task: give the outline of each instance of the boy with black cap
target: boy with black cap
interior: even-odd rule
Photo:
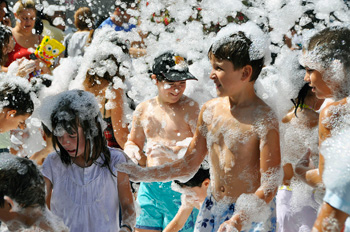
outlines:
[[[166,52],[155,59],[151,76],[158,88],[158,95],[154,98],[141,103],[137,107],[133,115],[132,128],[127,141],[124,151],[134,162],[142,166],[152,167],[164,164],[181,158],[181,154],[187,149],[185,141],[190,141],[195,131],[199,108],[198,103],[183,94],[186,87],[186,80],[198,80],[188,71],[188,66],[184,58],[172,52]],[[138,193],[137,199],[141,207],[141,211],[136,223],[136,231],[153,230],[162,231],[173,218],[176,214],[181,204],[181,194],[171,190],[171,182],[155,182],[151,183],[141,183]],[[192,231],[197,214],[193,211],[182,231]],[[147,145],[143,153],[144,144],[147,139]]]

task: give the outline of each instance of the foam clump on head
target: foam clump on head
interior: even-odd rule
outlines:
[[[268,36],[255,24],[251,22],[249,22],[240,25],[236,24],[228,24],[226,27],[222,28],[216,37],[212,45],[212,49],[213,53],[223,45],[227,43],[231,42],[236,39],[240,39],[240,37],[232,38],[231,35],[239,32],[239,31],[243,32],[248,39],[252,42],[249,49],[249,57],[251,61],[260,59],[264,57],[265,64],[267,64],[271,61],[269,46],[270,42]]]
[[[28,171],[28,167],[24,164],[19,161],[21,160],[15,159],[13,155],[8,153],[2,153],[1,156],[0,169],[3,170],[7,170],[16,169],[19,175],[25,175]]]
[[[74,119],[74,118],[78,118],[81,124],[84,121],[88,121],[90,125],[91,130],[91,134],[86,134],[86,139],[90,139],[95,137],[98,135],[98,131],[95,125],[95,118],[98,116],[102,125],[102,118],[97,101],[93,94],[85,91],[79,90],[70,90],[61,93],[57,95],[48,97],[44,99],[42,104],[39,109],[39,113],[40,117],[43,122],[51,131],[54,129],[54,133],[59,137],[64,130],[60,124],[65,121],[70,121]],[[58,123],[56,128],[52,128],[52,120],[56,120]]]
[[[309,41],[304,46],[303,55],[300,59],[300,64],[311,69],[319,71],[322,75],[322,78],[333,92],[333,98],[338,99],[344,98],[350,94],[350,42],[350,29],[349,25],[342,25],[340,26],[332,26],[315,33],[311,34]]]
[[[82,84],[85,79],[87,74],[92,75],[96,75],[100,77],[104,76],[107,71],[110,76],[113,76],[119,78],[118,76],[122,76],[125,78],[129,78],[131,75],[132,66],[131,59],[128,53],[129,45],[124,42],[128,40],[125,33],[121,32],[120,33],[115,31],[112,28],[107,27],[100,29],[96,30],[94,37],[90,45],[85,49],[85,53],[83,58],[81,67],[80,67],[76,78],[71,84],[69,88],[71,89],[82,88]]]
[[[31,92],[32,88],[29,82],[24,78],[19,77],[10,75],[4,73],[0,73],[0,110],[1,112],[4,107],[10,106],[11,102],[17,102],[17,104],[21,104],[21,102],[23,102],[27,101],[26,97],[29,96],[33,102],[35,96]],[[13,91],[17,90],[20,92],[25,93],[25,95],[21,94],[18,93],[18,95],[17,100],[15,94],[13,93],[13,99],[9,100],[8,101],[8,96],[12,94],[8,92],[9,90]],[[33,109],[29,109],[33,106],[28,106],[27,111],[28,113],[32,113]],[[7,91],[4,90],[7,89]]]

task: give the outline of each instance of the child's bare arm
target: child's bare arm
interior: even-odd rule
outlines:
[[[204,125],[203,118],[203,112],[205,111],[205,107],[202,107],[202,109],[198,119],[197,128],[193,138],[183,158],[176,161],[155,167],[142,168],[128,163],[119,164],[118,169],[123,172],[128,173],[131,180],[139,182],[145,182],[168,181],[176,179],[181,179],[181,181],[185,182],[193,176],[204,159],[207,153],[207,145],[205,136],[203,133],[202,129]]]
[[[134,206],[133,196],[131,192],[131,189],[128,175],[124,173],[120,172],[119,171],[117,175],[118,183],[118,192],[121,206],[122,214],[122,215],[121,229],[129,228],[134,228],[136,221],[136,214]],[[125,228],[123,227],[122,227],[124,224]],[[120,206],[115,206],[118,207]],[[124,230],[127,231],[129,230]]]
[[[133,115],[132,126],[127,142],[125,145],[125,149],[124,150],[127,155],[133,160],[133,162],[137,163],[141,166],[146,166],[147,157],[146,156],[143,151],[143,149],[146,137],[144,131],[144,129],[141,122],[142,116],[142,105],[139,105],[136,109]]]
[[[188,123],[193,134],[195,133],[196,129],[197,121],[199,114],[200,111],[198,103],[194,101],[192,101],[187,108],[188,116]]]
[[[310,150],[308,150],[303,157],[299,160],[297,164],[296,163],[295,172],[296,176],[304,182],[313,187],[317,187],[318,185],[322,183],[322,179],[319,173],[319,169],[310,167],[310,158],[311,154]]]
[[[186,207],[182,205],[181,205],[177,213],[173,219],[166,227],[163,231],[164,232],[177,232],[182,229],[191,213],[193,209],[193,207]]]
[[[50,205],[52,190],[53,187],[51,182],[48,178],[44,177],[46,189],[46,203],[48,208],[50,209]]]
[[[128,137],[129,131],[127,125],[123,120],[124,111],[123,108],[123,96],[124,94],[122,89],[113,89],[114,95],[115,93],[115,98],[110,100],[114,106],[114,107],[111,111],[111,117],[113,128],[114,136],[116,140],[123,150]]]
[[[321,232],[326,231],[338,232],[341,231],[343,227],[345,222],[349,215],[340,210],[337,209],[328,204],[329,203],[324,202],[316,220],[312,231],[317,231]]]

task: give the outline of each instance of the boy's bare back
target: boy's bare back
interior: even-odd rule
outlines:
[[[129,140],[134,141],[139,147],[143,147],[143,144],[147,138],[147,148],[145,149],[147,157],[147,166],[155,166],[176,160],[179,152],[183,146],[177,146],[176,143],[184,140],[187,138],[192,137],[195,130],[199,108],[198,103],[186,96],[182,96],[178,102],[171,104],[160,104],[158,97],[151,99],[140,104],[135,111],[133,121],[133,128],[131,132]]]
[[[271,130],[278,130],[277,121],[270,108],[257,97],[255,102],[249,106],[231,109],[228,97],[211,100],[204,105],[202,117],[199,120],[205,130],[209,157],[211,165],[212,193],[217,201],[227,196],[231,202],[235,202],[238,197],[243,193],[254,193],[260,185],[260,147],[263,147],[266,140],[267,132]]]

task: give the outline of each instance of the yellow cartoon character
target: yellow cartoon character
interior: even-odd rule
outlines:
[[[49,37],[50,36],[45,36],[42,41],[40,45],[36,48],[35,52],[35,56],[39,59],[40,59],[44,62],[49,66],[51,66],[53,62],[53,59],[59,55],[59,54],[65,50],[65,46],[56,40]]]

